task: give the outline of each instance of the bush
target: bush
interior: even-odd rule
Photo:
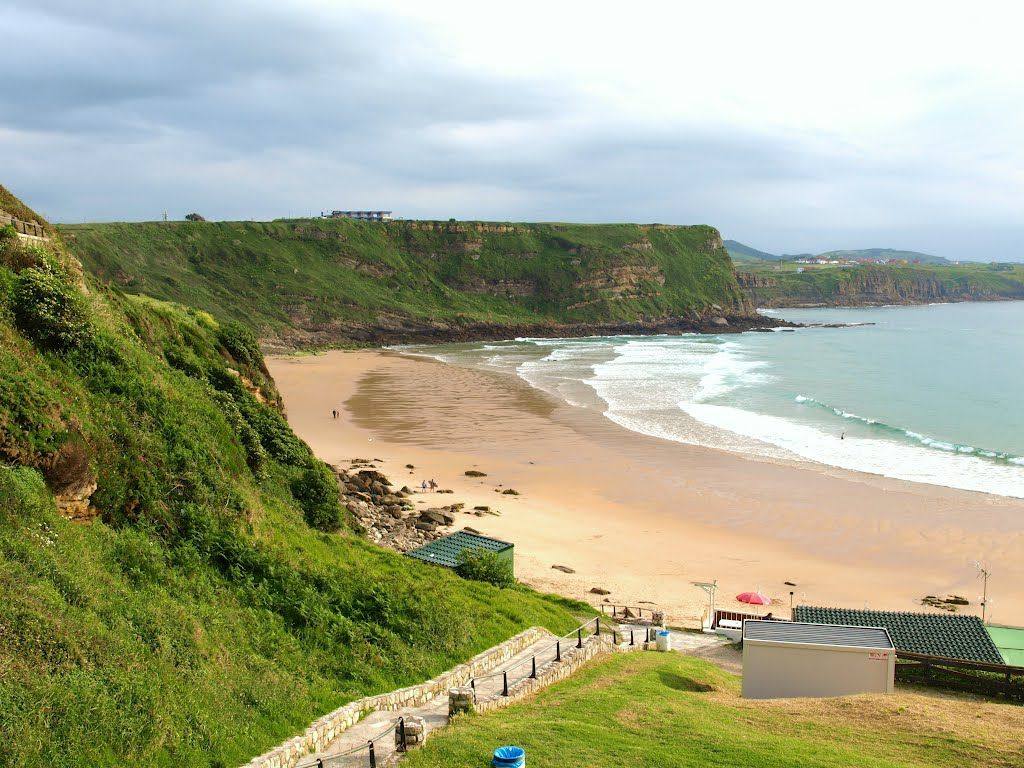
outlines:
[[[338,483],[333,473],[324,463],[314,459],[303,473],[291,482],[291,492],[302,509],[307,524],[314,528],[324,531],[334,531],[341,527],[341,509]]]
[[[239,363],[258,370],[262,367],[262,355],[259,349],[258,342],[254,334],[246,327],[236,322],[228,322],[218,330],[218,340],[228,353]]]
[[[459,555],[456,571],[462,578],[478,581],[486,582],[499,587],[512,587],[515,583],[512,565],[508,561],[503,559],[496,553],[483,550],[463,550]]]
[[[17,328],[41,347],[61,351],[80,346],[91,337],[91,324],[87,307],[83,295],[60,269],[49,263],[23,270],[18,276],[13,297],[13,311]]]

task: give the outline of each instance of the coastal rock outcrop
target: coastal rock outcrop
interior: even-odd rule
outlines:
[[[391,481],[379,469],[359,468],[362,463],[356,462],[353,468],[334,467],[342,502],[370,541],[401,552],[409,551],[447,534],[456,521],[455,514],[465,506],[460,503],[417,510],[409,498],[415,493],[407,487],[393,492]]]

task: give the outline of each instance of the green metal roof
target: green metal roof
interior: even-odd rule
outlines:
[[[1024,628],[995,625],[987,625],[986,629],[1008,665],[1024,667]]]
[[[798,622],[883,627],[887,629],[897,650],[902,651],[997,664],[1006,663],[979,617],[951,614],[863,610],[806,606],[796,606],[793,613],[793,620]]]
[[[459,531],[455,533],[433,541],[419,548],[406,552],[406,555],[423,561],[454,568],[458,563],[459,554],[466,550],[481,550],[493,552],[502,552],[513,548],[513,544],[488,537],[463,531]]]

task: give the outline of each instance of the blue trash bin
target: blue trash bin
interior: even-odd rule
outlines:
[[[525,750],[516,746],[503,746],[496,749],[493,754],[492,765],[495,768],[524,768],[526,764]]]

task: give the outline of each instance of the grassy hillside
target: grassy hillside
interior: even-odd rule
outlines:
[[[473,222],[362,222],[340,219],[264,222],[200,222],[93,224],[60,227],[71,248],[93,274],[128,292],[145,294],[203,309],[219,319],[233,319],[254,325],[262,336],[298,343],[333,343],[349,340],[397,340],[501,335],[496,326],[536,329],[659,322],[684,316],[691,323],[708,314],[746,315],[749,311],[718,233],[707,226],[675,227],[652,225],[500,224]]]
[[[740,242],[733,240],[725,240],[724,244],[728,252],[733,260],[738,262],[759,261],[777,261],[784,257],[758,250]]]
[[[464,717],[409,756],[408,767],[455,768],[485,764],[494,747],[510,743],[526,748],[528,765],[538,768],[610,768],[632,764],[653,768],[699,768],[744,766],[766,768],[874,766],[880,768],[968,765],[1010,768],[1024,762],[1024,743],[1019,735],[1024,724],[1024,710],[1011,704],[994,704],[912,693],[803,700],[747,701],[738,697],[739,679],[699,659],[673,654],[636,653],[603,661],[540,693],[532,700],[484,715]]]
[[[518,588],[499,590],[372,546],[346,528],[333,477],[292,432],[276,408],[278,397],[250,331],[180,305],[109,292],[82,280],[75,262],[56,241],[51,249],[22,246],[6,233],[0,237],[0,712],[0,766],[227,766],[239,764],[303,729],[314,718],[355,697],[422,680],[535,623],[566,631],[580,606]]]
[[[762,307],[811,306],[847,306],[973,300],[1024,299],[1024,264],[963,264],[946,266],[877,266],[804,268],[801,273],[791,264],[782,269],[769,268],[749,269],[737,276],[754,303]]]

